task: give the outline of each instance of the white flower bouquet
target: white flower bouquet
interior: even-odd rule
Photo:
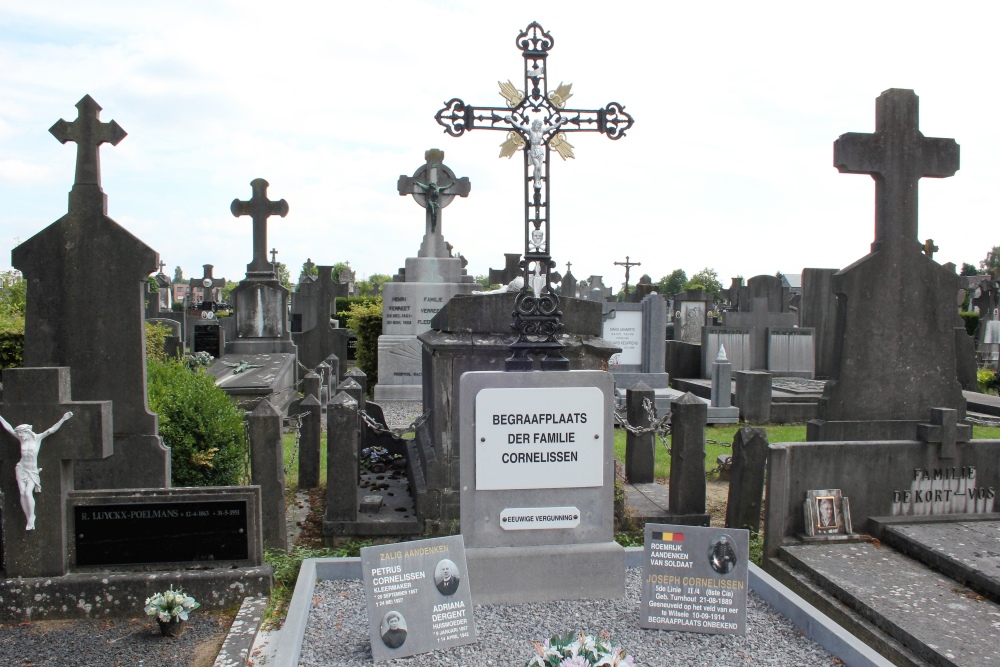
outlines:
[[[147,615],[165,623],[177,619],[187,621],[189,612],[201,606],[193,597],[187,595],[181,591],[174,591],[172,587],[168,591],[157,593],[146,599],[144,608]]]
[[[534,644],[538,654],[525,663],[525,667],[634,667],[633,657],[627,654],[621,646],[611,640],[607,633],[601,631],[599,640],[592,635],[567,631],[563,636],[555,635],[543,644]]]

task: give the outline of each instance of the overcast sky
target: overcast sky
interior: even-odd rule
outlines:
[[[446,164],[473,183],[469,198],[457,200],[443,212],[443,235],[467,258],[471,275],[503,267],[503,252],[523,252],[522,158],[498,159],[503,132],[475,131],[452,139],[433,116],[453,96],[480,106],[503,106],[497,81],[523,82],[523,62],[514,37],[536,20],[556,39],[548,59],[550,84],[573,83],[573,108],[600,108],[616,100],[635,117],[635,126],[618,142],[596,133],[572,135],[577,159],[552,163],[552,254],[562,271],[569,260],[578,279],[603,274],[606,284],[620,285],[626,255],[655,280],[679,267],[690,274],[711,266],[726,286],[732,276],[799,272],[805,267],[843,268],[868,252],[873,236],[874,184],[870,176],[839,174],[832,164],[832,143],[843,132],[874,132],[876,97],[887,88],[911,88],[920,96],[920,128],[926,136],[955,138],[961,146],[961,168],[953,178],[921,180],[919,239],[934,238],[939,262],[978,263],[1000,239],[995,194],[1000,177],[997,73],[999,12],[993,4],[924,2],[746,3],[440,2],[371,0],[363,2],[103,2],[2,0],[0,9],[0,267],[10,267],[9,250],[64,215],[74,172],[75,144],[61,145],[47,130],[57,119],[75,120],[77,100],[89,93],[129,134],[117,147],[102,146],[102,173],[110,216],[158,252],[170,273],[180,264],[186,277],[200,277],[202,264],[215,264],[215,276],[241,280],[251,259],[251,223],[228,212],[233,197],[248,199],[253,178],[269,180],[271,199],[286,198],[291,212],[269,224],[268,244],[296,275],[307,256],[319,265],[348,260],[359,276],[395,272],[419,247],[424,227],[423,209],[395,192],[399,174],[413,174],[431,146],[444,149]],[[100,258],[94,258],[94,279],[101,279]]]

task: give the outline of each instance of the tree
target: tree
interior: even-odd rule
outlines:
[[[688,282],[686,272],[682,269],[676,269],[667,276],[663,277],[656,283],[658,293],[666,298],[671,298],[684,289],[684,285]]]
[[[984,260],[979,263],[980,273],[986,274],[997,275],[1000,271],[1000,246],[994,246],[989,252]]]
[[[235,281],[231,281],[227,280],[226,285],[221,288],[221,297],[223,301],[229,302],[229,298],[234,288],[238,286],[239,283]]]
[[[293,287],[290,278],[289,271],[285,263],[278,262],[276,266],[278,279],[281,285],[290,291],[292,291]]]
[[[183,282],[184,280],[182,268],[179,266],[175,266],[174,272],[173,283],[175,284]]]
[[[319,276],[319,271],[318,266],[314,265],[313,264],[310,268],[307,264],[307,262],[303,262],[302,268],[300,274],[301,275],[307,274],[313,276]]]
[[[366,295],[375,290],[380,290],[382,286],[385,282],[391,282],[392,277],[386,274],[375,273],[368,277],[357,282],[355,289],[356,293],[360,295]]]
[[[334,281],[338,281],[339,277],[340,271],[345,268],[350,269],[350,263],[346,261],[342,262],[338,262],[333,265],[332,273]]]
[[[722,285],[719,281],[717,272],[713,269],[707,267],[692,276],[685,289],[696,289],[700,288],[710,293],[717,300],[720,296]]]
[[[960,276],[974,276],[978,274],[978,271],[975,265],[968,263],[963,263],[961,269]]]

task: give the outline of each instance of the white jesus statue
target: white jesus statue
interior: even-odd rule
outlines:
[[[41,470],[38,466],[38,454],[41,446],[42,440],[57,431],[63,423],[73,416],[73,412],[66,412],[58,422],[45,431],[39,434],[34,433],[30,424],[23,424],[13,427],[0,415],[0,425],[20,442],[21,459],[15,466],[15,475],[20,495],[21,505],[27,520],[26,531],[35,530],[35,506],[34,493],[41,491],[40,480],[40,474]]]

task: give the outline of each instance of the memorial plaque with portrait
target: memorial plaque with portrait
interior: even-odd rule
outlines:
[[[463,537],[456,535],[446,537],[361,548],[361,556],[370,628],[370,636],[373,658],[379,662],[475,642],[476,633]]]
[[[848,498],[843,496],[840,489],[825,489],[821,490],[808,490],[804,506],[804,518],[806,530],[806,537],[814,538],[825,537],[845,537],[853,535],[852,525],[850,515],[850,507]]]
[[[646,523],[645,529],[645,545],[640,612],[640,627],[715,634],[746,634],[749,545],[749,530],[739,529]]]

